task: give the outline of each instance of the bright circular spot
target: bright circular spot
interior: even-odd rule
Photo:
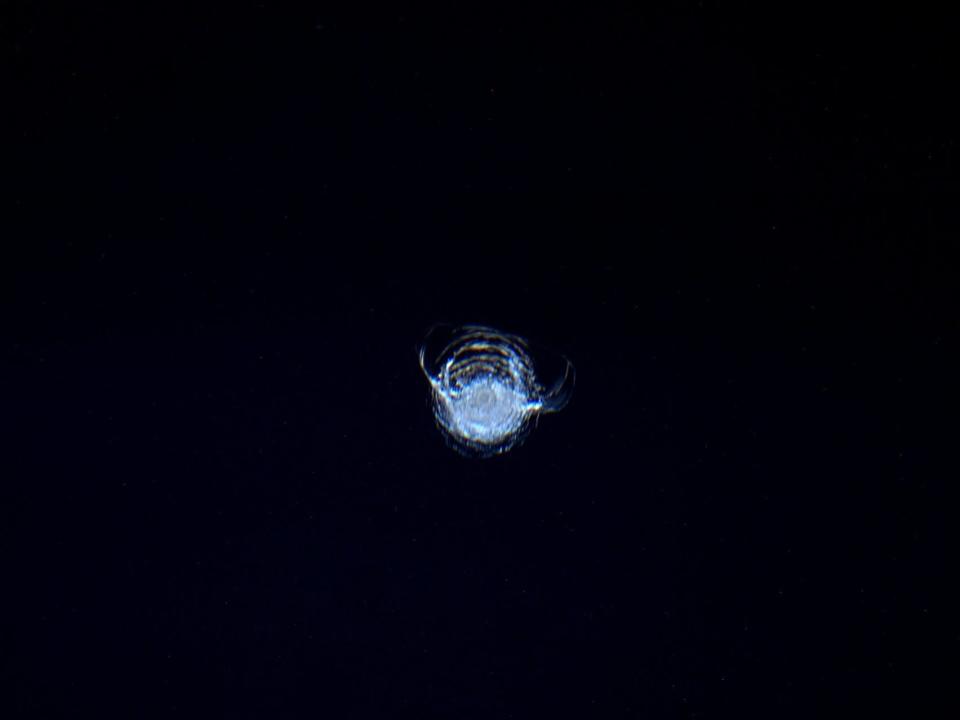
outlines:
[[[430,384],[434,415],[438,426],[450,445],[462,454],[483,457],[505,452],[523,441],[537,415],[561,410],[569,400],[574,382],[574,367],[565,357],[544,348],[533,354],[530,344],[522,338],[482,326],[471,325],[462,327],[438,326],[431,330],[420,349],[420,364]],[[551,382],[546,386],[537,374],[541,365],[546,366]]]

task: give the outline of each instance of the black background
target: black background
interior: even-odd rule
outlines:
[[[53,7],[19,1],[5,6],[4,66],[8,69],[1,320],[3,621],[4,716],[453,717],[953,717],[959,630],[951,594],[957,328],[957,127],[950,19],[914,9],[910,15],[704,2],[594,8],[557,5],[397,7],[388,12],[247,3]],[[438,322],[483,322],[542,341],[574,359],[579,381],[570,407],[543,420],[525,445],[491,461],[466,460],[447,449],[433,424],[415,351],[429,325]]]

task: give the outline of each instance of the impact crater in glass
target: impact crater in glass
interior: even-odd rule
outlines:
[[[440,324],[431,329],[419,350],[420,365],[431,387],[431,400],[437,425],[451,447],[466,456],[487,457],[506,452],[523,442],[540,415],[560,411],[569,402],[575,381],[574,367],[568,359],[555,351],[531,343],[523,338],[480,325],[453,326]]]

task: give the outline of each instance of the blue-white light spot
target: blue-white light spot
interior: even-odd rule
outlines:
[[[520,338],[480,326],[433,330],[419,351],[421,366],[431,385],[434,414],[438,425],[452,447],[464,454],[484,457],[504,452],[520,443],[525,437],[533,420],[538,414],[560,410],[569,399],[573,384],[573,366],[563,357],[552,358],[562,373],[547,391],[537,377],[527,342]]]

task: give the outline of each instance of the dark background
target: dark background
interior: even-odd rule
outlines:
[[[537,4],[501,9],[485,4],[352,10],[265,4],[52,5],[4,4],[5,117],[0,272],[1,466],[4,717],[836,717],[955,717],[959,626],[952,592],[957,370],[957,127],[953,19],[914,8],[911,13],[707,2],[597,8]],[[579,381],[569,408],[545,419],[522,448],[484,462],[451,453],[433,426],[415,347],[434,322],[483,322],[542,341],[574,359]]]

